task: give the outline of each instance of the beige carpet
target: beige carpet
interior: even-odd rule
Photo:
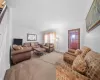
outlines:
[[[44,61],[49,63],[54,64],[59,60],[57,59],[62,59],[62,55],[61,54],[56,52],[51,52],[53,53],[50,53],[40,57],[40,59]]]
[[[55,65],[54,65],[58,60],[62,58],[62,54],[57,53],[55,52],[51,52],[53,53],[49,53],[40,57],[41,58],[33,58],[27,61],[25,61],[15,66],[14,66],[10,69],[9,69],[7,73],[8,73],[6,76],[5,80],[56,80],[56,74]]]

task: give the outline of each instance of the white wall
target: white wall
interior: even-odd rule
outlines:
[[[85,44],[84,45],[88,46],[93,50],[100,53],[100,26],[97,27],[88,33],[89,32],[86,32],[85,37]]]
[[[72,0],[29,0],[31,1],[25,0],[10,0],[10,2],[9,4],[15,5],[13,11],[13,38],[23,38],[25,43],[27,40],[27,33],[29,32],[36,33],[38,35],[38,39],[42,34],[37,31],[42,31],[52,29],[56,29],[57,35],[61,36],[60,37],[60,41],[59,45],[60,49],[59,50],[63,51],[67,51],[68,41],[68,36],[67,38],[68,33],[68,29],[79,28],[83,27],[83,25],[82,21],[84,20],[85,16],[85,11],[87,3],[87,0],[76,0],[78,1]],[[81,45],[83,45],[83,39],[81,36]],[[37,40],[41,42],[43,42],[43,41],[39,39]],[[82,32],[82,29],[81,30]]]
[[[45,30],[52,28],[52,24],[61,23],[66,22],[66,23],[70,21],[70,22],[73,21],[73,22],[75,21],[79,22],[77,21],[83,21],[84,19],[84,15],[87,2],[87,0],[76,0],[78,1],[74,0],[29,0],[31,1],[25,0],[6,0],[10,2],[9,5],[13,6],[14,4],[15,6],[15,8],[13,10],[13,23],[15,27],[18,27],[18,26],[15,26],[19,24],[19,27],[23,27],[32,28],[38,31]]]
[[[10,66],[9,61],[10,63],[9,59],[9,55],[11,40],[11,27],[12,27],[10,23],[11,17],[10,19],[11,14],[10,16],[11,11],[12,10],[8,8],[4,16],[1,24],[0,25],[0,35],[1,33],[0,38],[0,80],[3,80],[5,73],[5,72]]]
[[[97,28],[89,33],[86,33],[86,29],[85,28],[86,26],[84,22],[86,16],[88,12],[93,1],[94,0],[79,0],[75,1],[71,0],[42,0],[44,1],[38,0],[29,0],[31,1],[25,0],[20,0],[15,2],[14,0],[9,0],[13,3],[10,4],[16,4],[15,8],[13,10],[13,38],[23,38],[25,43],[26,41],[27,43],[27,33],[30,33],[37,34],[38,38],[38,42],[43,42],[43,40],[40,33],[37,31],[41,31],[50,29],[54,29],[56,32],[58,37],[60,38],[59,43],[59,50],[62,52],[64,52],[68,50],[68,30],[70,29],[81,28],[81,46],[86,45],[91,47],[92,48],[98,51],[99,49],[95,47],[95,48],[92,46],[95,44],[97,44],[97,41],[93,41],[96,40],[94,39],[99,40],[99,36],[95,37],[94,38],[95,33],[97,35],[99,33],[99,29]],[[91,37],[88,36],[91,35]],[[91,42],[90,40],[91,38]],[[87,41],[88,40],[90,41]]]
[[[41,44],[41,35],[40,37],[41,33],[35,30],[33,29],[35,28],[27,28],[25,25],[24,27],[19,25],[18,26],[14,25],[13,30],[13,36],[12,34],[13,38],[19,38],[23,39],[23,43],[26,42],[30,42],[32,41],[27,41],[27,33],[32,34],[36,34],[37,36],[37,41],[35,42],[40,42]]]
[[[85,36],[84,41],[84,45],[89,47],[93,50],[100,53],[100,26],[96,27],[96,28],[89,32],[86,32],[86,25],[84,25],[84,34]],[[88,0],[87,2],[88,4],[86,9],[86,13],[88,13],[89,10],[92,4],[93,0]],[[86,15],[87,15],[88,14],[86,14]]]
[[[83,24],[81,23],[74,23],[74,24],[67,26],[69,27],[64,28],[60,28],[56,30],[57,36],[58,38],[59,36],[58,48],[60,52],[64,52],[68,51],[68,30],[80,28],[80,46],[83,46],[84,42],[84,38],[82,37],[84,37],[83,30]]]
[[[56,32],[56,37],[60,38],[59,39],[58,43],[57,41],[56,44],[56,51],[64,52],[68,51],[68,30],[80,28],[80,46],[83,46],[84,44],[84,32],[83,25],[84,27],[84,22],[68,22],[70,23],[65,23],[61,24],[57,23],[59,24],[54,24],[54,27],[58,26],[59,27],[51,30],[43,31],[43,33],[51,32],[55,31],[53,32]],[[42,41],[43,43],[43,39],[42,37]]]

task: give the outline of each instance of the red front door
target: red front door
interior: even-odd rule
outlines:
[[[80,49],[80,29],[75,29],[71,30],[68,30],[68,48],[73,49]]]

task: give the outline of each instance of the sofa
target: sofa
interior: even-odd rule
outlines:
[[[100,80],[100,53],[95,52],[91,50],[85,53],[84,52],[84,51],[75,58],[72,64],[69,63],[63,60],[59,60],[56,64],[56,80]]]
[[[84,53],[85,54],[90,51],[92,50],[88,47],[86,46],[84,46],[80,49],[75,50],[73,49],[68,49],[68,52],[65,52],[64,55],[63,60],[71,64],[72,64],[74,60],[77,56],[78,55],[82,53],[83,51]]]
[[[30,47],[32,47],[33,50],[37,49],[35,50],[40,49],[41,52],[45,52],[47,50],[44,48],[40,46],[42,45],[37,42],[26,42],[28,43],[24,43],[23,46]]]
[[[31,52],[33,51],[32,47],[24,47],[16,45],[13,45],[11,51],[11,59],[13,64],[16,64],[25,60],[27,60],[31,58]]]
[[[23,61],[30,59],[32,54],[36,54],[36,55],[41,53],[43,55],[44,52],[46,52],[46,49],[40,46],[42,45],[37,42],[27,42],[22,45],[12,45],[11,54],[11,58],[12,64],[16,64]],[[51,50],[52,50],[52,49],[51,48]]]

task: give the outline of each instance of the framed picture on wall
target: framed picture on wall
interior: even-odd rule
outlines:
[[[94,0],[90,9],[86,18],[86,27],[87,31],[89,31],[95,28],[100,25],[100,0]]]
[[[37,35],[35,34],[27,34],[27,41],[37,41]]]

